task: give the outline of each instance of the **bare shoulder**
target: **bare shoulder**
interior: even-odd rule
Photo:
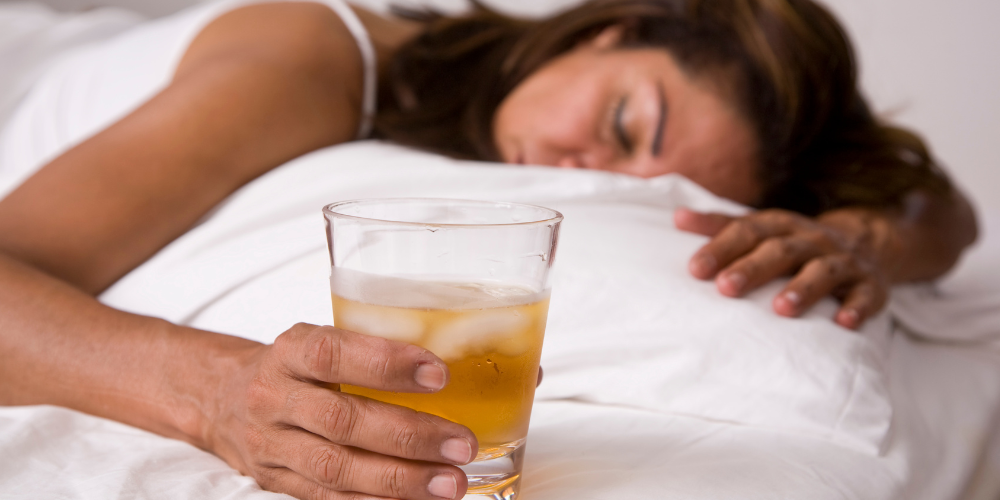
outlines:
[[[248,5],[224,14],[207,26],[194,40],[185,54],[178,68],[175,79],[183,78],[187,73],[198,70],[205,65],[234,60],[266,66],[271,70],[300,77],[335,79],[335,87],[348,92],[360,103],[363,86],[363,61],[355,40],[338,14],[324,4],[313,2],[276,2]]]
[[[325,5],[313,3],[270,3],[237,8],[213,21],[193,41],[168,87],[116,123],[60,155],[0,201],[0,252],[96,295],[187,230],[220,201],[246,183],[277,166],[316,149],[353,139],[360,121],[364,70],[355,40],[338,16]],[[75,207],[70,211],[50,210],[58,205]]]

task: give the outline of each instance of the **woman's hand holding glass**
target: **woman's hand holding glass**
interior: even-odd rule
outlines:
[[[833,295],[842,301],[834,320],[843,327],[855,329],[886,305],[893,271],[888,268],[897,252],[891,224],[887,220],[862,209],[848,209],[829,212],[817,218],[811,218],[789,211],[774,209],[758,211],[741,217],[679,209],[674,215],[678,229],[710,236],[711,241],[698,250],[690,260],[689,269],[699,279],[714,279],[720,292],[731,297],[739,297],[781,276],[795,275],[773,301],[774,310],[780,315],[792,317],[800,315],[825,296]]]
[[[419,347],[329,327],[299,324],[279,336],[273,345],[262,345],[249,352],[242,363],[243,369],[232,377],[212,418],[209,442],[213,451],[246,475],[253,476],[264,489],[287,493],[302,499],[347,499],[390,498],[413,499],[460,498],[467,489],[466,475],[455,464],[463,465],[474,459],[479,444],[471,430],[442,418],[339,392],[338,384],[343,383],[399,392],[430,393],[442,389],[449,379],[446,365],[432,353]]]

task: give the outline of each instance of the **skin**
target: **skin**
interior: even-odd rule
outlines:
[[[295,324],[270,346],[110,309],[94,297],[183,233],[228,195],[270,169],[318,148],[352,140],[359,124],[362,83],[361,55],[340,19],[325,6],[307,3],[255,4],[229,13],[210,24],[192,43],[169,86],[128,116],[52,161],[0,203],[0,405],[55,404],[132,425],[212,451],[265,488],[305,499],[460,498],[468,488],[465,474],[455,466],[470,462],[479,448],[475,436],[465,427],[429,415],[340,393],[339,382],[395,391],[434,393],[449,382],[445,364],[425,349],[329,327]],[[610,88],[601,80],[580,83],[576,100],[559,98],[566,90],[543,81],[518,88],[497,115],[498,130],[517,131],[516,95],[543,97],[548,87],[551,101],[582,108],[551,113],[528,134],[501,134],[497,139],[508,160],[620,171],[646,177],[676,170],[719,194],[748,204],[758,195],[751,178],[754,143],[743,121],[706,87],[685,79],[665,52],[637,52],[617,72],[630,79]],[[792,217],[770,224],[767,211],[731,222],[716,215],[678,212],[678,226],[716,236],[695,258],[711,256],[715,265],[696,269],[702,278],[737,267],[777,234],[816,234],[844,244],[837,248],[885,273],[884,262],[902,262],[888,279],[906,278],[904,267],[938,272],[950,266],[942,240],[960,240],[963,218],[948,209],[960,202],[930,199],[903,214],[843,213],[812,220]],[[615,150],[598,120],[610,110],[605,100],[634,88],[626,113],[634,156]],[[383,62],[416,28],[362,14]],[[649,79],[658,77],[670,108],[659,155],[651,151],[659,106],[644,102],[661,91]],[[574,50],[612,65],[616,35],[611,31]],[[899,260],[865,260],[867,248],[907,249]],[[559,59],[546,68],[585,69],[587,65]],[[906,245],[919,245],[941,251],[929,257]],[[747,272],[750,285],[770,278]],[[729,230],[749,224],[762,226],[754,230]],[[930,224],[921,214],[939,214]],[[585,110],[593,98],[602,106]]]
[[[479,448],[475,437],[467,428],[432,416],[339,393],[336,384],[348,383],[394,391],[433,393],[448,383],[448,370],[441,360],[423,349],[327,327],[295,325],[269,345],[185,327],[104,307],[93,297],[182,233],[227,195],[273,167],[313,150],[353,139],[359,123],[363,66],[354,41],[336,14],[318,3],[257,4],[228,13],[209,25],[193,42],[169,87],[130,115],[51,162],[0,203],[0,394],[0,405],[55,404],[130,424],[210,450],[267,489],[306,499],[457,498],[467,490],[467,476],[455,466],[470,462]],[[393,42],[380,38],[378,46],[384,49]],[[73,210],[50,210],[54,206],[72,206]]]
[[[620,48],[621,28],[613,26],[532,74],[501,103],[493,123],[496,144],[505,162],[603,170],[649,178],[670,173],[684,175],[717,195],[752,206],[761,196],[756,155],[758,144],[749,122],[737,111],[721,85],[714,85],[710,77],[693,78],[682,70],[666,50]],[[714,279],[721,294],[737,298],[772,280],[791,275],[793,280],[774,298],[773,309],[782,316],[797,317],[826,295],[835,295],[843,303],[833,319],[840,325],[854,330],[885,306],[892,283],[936,278],[955,265],[963,250],[976,239],[975,217],[970,205],[958,191],[945,196],[914,192],[903,210],[846,209],[827,212],[814,220],[785,210],[762,210],[740,218],[678,210],[675,216],[676,227],[713,238],[694,254],[688,268],[699,279]]]
[[[495,139],[504,162],[606,170],[643,177],[680,173],[718,195],[746,204],[752,204],[761,194],[755,173],[756,140],[749,124],[708,86],[692,80],[682,72],[668,52],[656,49],[622,50],[615,47],[620,37],[619,29],[611,28],[591,41],[556,59],[525,80],[499,105],[494,122]],[[624,101],[619,122],[627,140],[622,141],[615,132],[616,112]],[[661,137],[657,133],[664,108]],[[658,154],[654,154],[654,145],[661,143]]]

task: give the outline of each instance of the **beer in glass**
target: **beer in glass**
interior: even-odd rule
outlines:
[[[437,199],[383,199],[335,203],[324,208],[332,264],[331,285],[335,327],[419,345],[438,355],[448,366],[451,379],[445,388],[434,394],[394,393],[342,384],[343,391],[437,415],[471,428],[481,445],[475,462],[463,467],[469,478],[469,494],[509,500],[517,497],[529,419],[536,384],[549,300],[549,275],[557,245],[561,214],[548,209],[521,204]]]

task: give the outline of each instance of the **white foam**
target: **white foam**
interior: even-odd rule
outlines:
[[[402,277],[382,276],[341,268],[333,268],[331,275],[331,289],[334,294],[352,301],[375,305],[410,308],[455,310],[505,307],[535,303],[548,297],[549,290],[537,290],[518,284],[448,278],[443,279],[439,276]]]

